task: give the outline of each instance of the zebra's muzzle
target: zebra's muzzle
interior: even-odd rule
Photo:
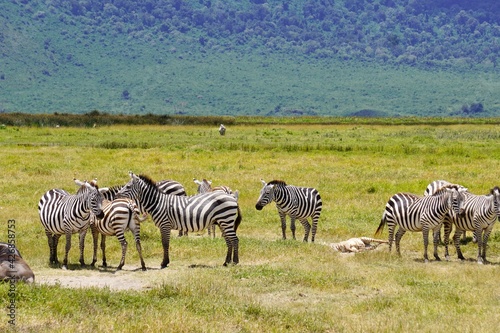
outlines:
[[[95,216],[99,219],[102,219],[104,216],[104,212],[102,210]]]
[[[260,211],[261,210],[263,209],[263,206],[258,204],[256,204],[255,208]]]

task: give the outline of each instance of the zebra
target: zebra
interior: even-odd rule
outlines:
[[[237,201],[239,196],[239,191],[234,191],[234,192],[227,186],[219,186],[212,188],[211,183],[212,185],[212,182],[208,180],[204,179],[202,181],[196,180],[198,179],[193,178],[194,183],[198,185],[197,192],[197,194],[201,194],[213,191],[221,191],[234,196]],[[213,235],[214,238],[215,236],[215,225],[213,224],[207,228],[208,230],[208,236]]]
[[[421,197],[410,193],[398,193],[392,196],[387,203],[379,226],[375,233],[375,238],[378,238],[387,223],[389,231],[389,251],[391,251],[394,238],[395,227],[399,226],[395,238],[397,254],[400,255],[400,240],[407,231],[418,232],[423,232],[424,252],[424,258],[425,262],[429,262],[427,253],[428,243],[429,231],[433,229],[434,239],[434,256],[436,260],[440,260],[437,251],[438,239],[439,241],[438,232],[445,217],[449,210],[453,209],[456,214],[461,214],[463,210],[464,193],[468,189],[454,185],[446,185],[430,196]]]
[[[65,256],[63,262],[62,268],[67,270],[68,255],[71,245],[71,237],[73,233],[79,233],[80,247],[80,262],[83,267],[85,265],[83,256],[84,250],[84,243],[85,237],[89,224],[91,213],[100,218],[104,215],[101,207],[103,198],[97,187],[87,182],[81,182],[75,179],[75,183],[78,185],[82,184],[76,194],[72,195],[61,189],[52,189],[46,192],[41,198],[38,204],[38,208],[40,219],[46,234],[50,251],[50,256],[49,260],[50,264],[58,264],[57,249],[59,238],[64,234],[66,238]],[[96,261],[96,250],[91,265],[93,266]],[[97,248],[97,240],[94,238],[94,250]]]
[[[169,194],[181,196],[187,196],[184,186],[180,183],[174,180],[161,180],[156,183],[156,185],[160,191],[166,194]],[[116,196],[119,191],[124,185],[118,185],[112,187],[100,189],[102,194],[103,194],[104,198],[110,201],[114,200]],[[178,237],[184,236],[188,236],[188,232],[186,231],[179,230]]]
[[[283,181],[279,180],[274,180],[268,183],[261,179],[263,186],[261,190],[260,195],[255,206],[257,210],[261,210],[268,204],[275,201],[281,221],[282,233],[282,239],[286,240],[286,215],[290,215],[291,222],[290,228],[292,232],[293,239],[296,239],[295,234],[295,219],[299,220],[305,229],[304,242],[308,241],[311,225],[308,221],[308,218],[311,217],[312,223],[312,235],[311,242],[314,242],[317,229],[317,225],[322,209],[322,200],[320,194],[315,188],[299,187],[288,185]]]
[[[232,261],[235,265],[239,262],[238,251],[238,245],[239,241],[236,232],[241,220],[241,216],[236,199],[232,196],[221,191],[210,192],[189,197],[170,195],[160,192],[155,184],[147,175],[136,175],[131,172],[129,174],[131,179],[119,192],[120,197],[126,197],[140,201],[140,205],[150,214],[155,224],[160,230],[164,254],[161,268],[167,267],[170,261],[169,256],[170,233],[172,229],[188,231],[201,231],[213,223],[217,223],[222,231],[228,249],[224,265],[229,265]]]
[[[222,123],[219,128],[219,132],[221,136],[224,136],[226,131],[226,128]]]
[[[140,224],[146,217],[141,217],[141,213],[137,206],[132,200],[124,198],[117,198],[112,201],[104,199],[102,208],[104,215],[102,218],[93,217],[91,223],[94,226],[95,230],[101,234],[101,248],[103,256],[103,267],[107,267],[105,248],[106,248],[106,236],[116,236],[121,244],[122,250],[122,257],[117,270],[121,270],[124,264],[127,247],[128,244],[124,234],[127,229],[130,229],[134,236],[136,247],[140,257],[142,271],[147,270],[142,255],[142,250],[140,240]]]
[[[426,187],[426,188],[424,192],[424,196],[429,196],[433,194],[442,187],[448,185],[449,185],[453,184],[449,182],[444,180],[437,180],[432,182]],[[449,224],[452,223],[450,215],[451,211],[450,210],[443,222],[443,226],[445,227]],[[466,242],[466,233],[464,230],[463,234],[462,241]],[[441,243],[441,230],[439,230],[439,239]],[[477,242],[475,237],[473,235],[473,242],[475,243]],[[451,229],[451,224],[450,227]]]
[[[444,229],[445,233],[445,249],[447,258],[449,258],[448,249],[449,238],[452,224],[455,224],[455,232],[453,239],[458,258],[461,260],[465,260],[460,248],[460,235],[467,230],[474,232],[474,237],[477,241],[478,249],[477,263],[482,264],[486,262],[486,254],[487,242],[490,234],[497,219],[500,218],[500,190],[498,186],[495,186],[488,195],[476,195],[469,193],[465,193],[464,207],[464,211],[463,215],[449,214],[450,223],[446,224]]]

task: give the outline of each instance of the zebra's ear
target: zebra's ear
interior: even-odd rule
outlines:
[[[264,186],[268,185],[267,184],[262,178],[261,181],[263,185]]]
[[[75,178],[74,179],[75,184],[79,186],[83,186],[85,183]]]
[[[198,185],[199,185],[203,184],[198,180],[194,178],[193,179],[194,183]]]

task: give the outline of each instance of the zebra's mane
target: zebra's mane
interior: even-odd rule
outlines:
[[[286,182],[281,180],[273,180],[269,182],[268,185],[274,185],[283,186],[287,186]]]
[[[78,190],[77,193],[78,194],[80,194],[88,188],[84,185],[81,185]],[[92,182],[93,183],[87,183],[96,189],[99,190],[99,188],[97,184]]]
[[[446,191],[448,189],[452,189],[459,190],[459,186],[455,184],[448,184],[443,186],[437,190],[436,191],[432,196],[435,196],[440,195]]]
[[[157,189],[156,182],[153,181],[149,176],[145,175],[139,175],[138,177],[149,186],[153,187]]]

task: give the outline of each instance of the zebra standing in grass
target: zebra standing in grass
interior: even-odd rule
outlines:
[[[426,188],[424,192],[424,196],[428,196],[432,195],[438,190],[444,186],[453,184],[449,182],[444,180],[437,180],[432,182],[426,187]],[[449,225],[450,231],[451,229],[452,217],[451,219],[452,210],[451,212],[450,210],[443,222],[444,229],[445,228]],[[466,239],[466,233],[464,230],[462,239],[465,243]],[[441,230],[439,230],[439,238],[441,241]],[[476,243],[476,240],[474,236],[473,238],[473,242]]]
[[[137,176],[130,171],[131,180],[119,191],[119,197],[126,197],[140,201],[140,205],[150,214],[155,224],[160,230],[164,254],[161,268],[165,268],[169,263],[169,247],[171,230],[202,231],[212,223],[218,224],[225,239],[228,249],[224,265],[226,266],[232,262],[238,264],[238,245],[239,241],[236,235],[236,231],[241,221],[237,202],[234,197],[221,191],[216,191],[189,197],[170,195],[160,192],[155,184],[149,177],[142,175]]]
[[[142,271],[147,270],[142,255],[142,249],[140,241],[140,222],[146,218],[141,216],[141,213],[137,206],[132,200],[125,198],[117,198],[112,201],[104,200],[102,208],[104,215],[101,219],[94,216],[92,222],[95,230],[101,234],[101,248],[103,256],[103,267],[107,267],[105,248],[106,248],[106,236],[116,236],[120,243],[122,248],[122,257],[117,270],[121,270],[125,262],[125,257],[128,244],[124,234],[126,230],[131,230],[134,236],[136,247],[140,257]]]
[[[314,242],[317,229],[317,225],[322,209],[322,201],[319,192],[313,188],[299,187],[288,185],[283,181],[279,180],[274,180],[268,183],[261,179],[263,186],[261,190],[260,195],[256,204],[256,209],[261,210],[268,204],[275,201],[281,221],[282,233],[282,238],[286,240],[286,215],[290,215],[291,221],[290,228],[292,232],[293,239],[295,239],[295,219],[299,220],[305,229],[304,242],[308,242],[309,233],[311,229],[311,224],[307,221],[310,216],[312,220],[312,236],[311,241]]]
[[[197,192],[197,194],[201,194],[213,191],[221,191],[234,196],[237,201],[239,196],[239,191],[234,191],[234,192],[227,186],[219,186],[212,188],[211,186],[212,182],[208,180],[204,179],[202,181],[196,180],[198,179],[193,178],[194,183],[198,185]],[[215,236],[215,225],[213,224],[207,228],[208,230],[208,236],[213,235],[214,238]]]
[[[407,231],[423,233],[424,251],[424,256],[425,262],[428,262],[428,256],[427,252],[428,244],[429,231],[433,229],[434,251],[434,256],[436,260],[440,260],[437,251],[439,237],[438,232],[448,211],[452,208],[457,215],[462,212],[464,193],[467,189],[454,185],[447,185],[438,190],[431,196],[420,197],[409,193],[398,193],[391,197],[386,205],[380,224],[375,234],[375,238],[378,238],[387,223],[389,231],[389,251],[391,251],[395,228],[398,227],[395,239],[397,252],[400,256],[400,240]]]
[[[59,239],[63,233],[66,237],[65,255],[62,268],[67,270],[68,255],[71,245],[71,236],[75,233],[79,233],[80,247],[80,262],[83,267],[85,265],[83,256],[85,235],[89,226],[91,213],[98,217],[102,217],[103,213],[101,207],[103,198],[97,187],[92,185],[85,181],[74,196],[65,191],[60,189],[53,189],[46,192],[41,198],[38,205],[40,219],[48,239],[48,243],[50,250],[50,263],[58,264],[57,249]],[[95,251],[91,265],[94,265],[96,261]],[[98,241],[94,238],[94,250]],[[80,184],[76,179],[75,183]]]
[[[157,182],[156,185],[160,191],[166,194],[176,195],[181,196],[187,196],[184,186],[180,183],[174,180],[163,180]],[[114,186],[109,188],[105,188],[101,189],[102,195],[103,193],[104,198],[111,201],[115,199],[116,195],[123,186],[124,185]],[[184,236],[188,236],[188,232],[186,232],[179,230],[178,237]]]
[[[466,231],[474,231],[474,237],[477,241],[478,247],[477,263],[481,264],[486,262],[486,254],[487,242],[490,234],[497,219],[500,218],[500,190],[498,186],[495,186],[488,195],[476,195],[469,193],[465,193],[464,207],[464,211],[462,215],[458,215],[454,213],[450,214],[450,219],[452,223],[445,224],[445,249],[447,258],[449,258],[448,251],[449,236],[451,232],[451,225],[455,224],[455,232],[453,239],[458,258],[462,260],[465,260],[460,248],[460,235]]]

